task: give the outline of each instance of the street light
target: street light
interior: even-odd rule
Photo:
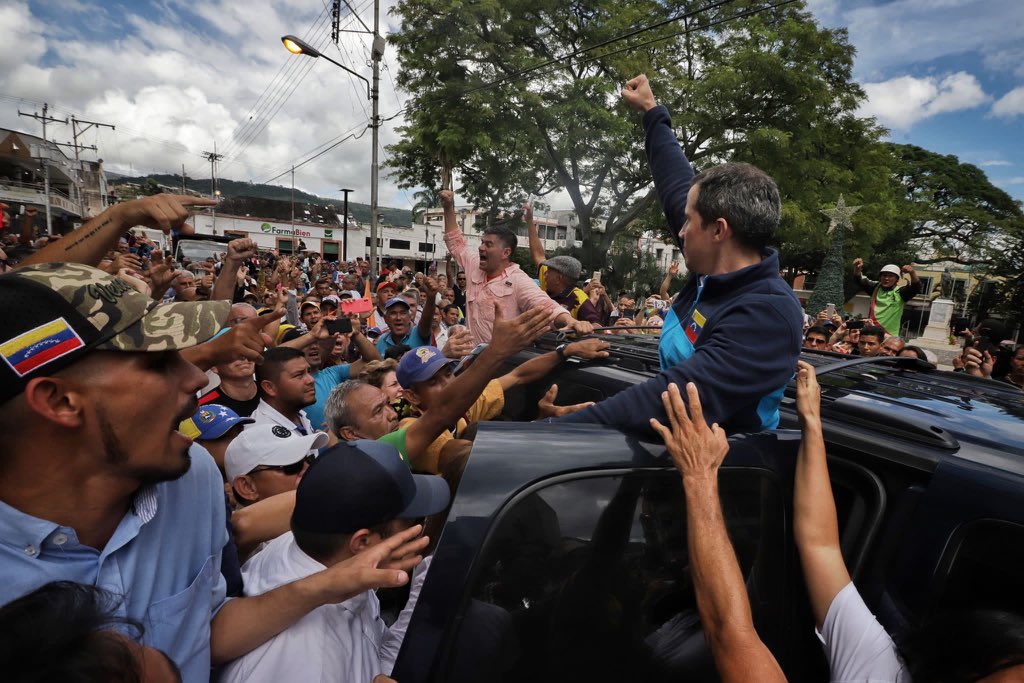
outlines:
[[[371,100],[372,106],[371,130],[372,135],[370,247],[370,277],[375,280],[378,270],[377,260],[378,230],[378,146],[379,130],[381,122],[379,115],[379,78],[380,62],[384,54],[385,42],[379,31],[379,0],[374,0],[374,21],[372,51],[372,84],[363,76],[318,51],[307,43],[294,35],[283,36],[281,40],[287,50],[294,54],[301,54],[314,58],[322,58],[366,82],[367,86],[367,97]]]

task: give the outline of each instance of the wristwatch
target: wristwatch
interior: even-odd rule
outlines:
[[[555,348],[555,352],[561,362],[567,360],[566,349],[569,344],[567,343],[563,343]]]

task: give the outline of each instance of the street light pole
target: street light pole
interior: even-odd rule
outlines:
[[[379,130],[380,126],[379,109],[379,81],[380,61],[384,53],[385,41],[379,33],[379,0],[374,0],[374,25],[372,51],[372,83],[371,87],[372,115],[371,127],[372,131],[371,199],[371,215],[370,236],[371,240],[370,259],[370,278],[375,282],[379,271],[378,258],[378,177],[379,170],[378,155]]]

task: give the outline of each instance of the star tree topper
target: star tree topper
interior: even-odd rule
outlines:
[[[831,219],[827,233],[831,234],[836,227],[844,227],[853,231],[853,226],[851,218],[862,206],[846,206],[844,198],[841,193],[835,207],[831,209],[827,209],[820,211]]]

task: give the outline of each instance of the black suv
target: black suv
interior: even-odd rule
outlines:
[[[718,678],[703,636],[690,579],[682,483],[660,443],[601,426],[495,422],[481,425],[393,674],[400,683],[435,681],[497,681],[536,683],[575,681],[712,681]],[[897,635],[937,609],[991,606],[1024,614],[1024,394],[1009,385],[938,370],[913,358],[851,358],[808,351],[803,358],[816,366],[822,390],[822,412],[844,555],[857,586],[883,625]],[[793,470],[800,437],[791,386],[782,408],[782,430],[734,436],[719,478],[723,512],[744,575],[758,632],[792,681],[828,680],[824,657],[814,628],[791,532]],[[592,363],[567,362],[544,383],[514,390],[506,397],[505,418],[520,421],[534,419],[538,400],[553,381],[559,383],[559,404],[600,400],[657,373],[656,337],[613,337],[613,358]],[[555,347],[551,335],[512,360],[513,365]]]

